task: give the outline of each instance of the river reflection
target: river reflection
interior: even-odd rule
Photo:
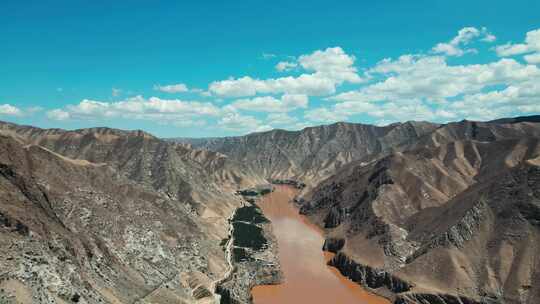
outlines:
[[[269,285],[257,286],[252,289],[254,304],[319,303],[329,303],[344,304],[355,303],[378,304],[388,304],[388,300],[365,291],[362,287],[342,276],[335,268],[327,266],[326,263],[333,255],[323,252],[321,248],[324,241],[323,234],[320,228],[308,222],[306,218],[298,214],[298,210],[289,202],[297,192],[294,188],[287,186],[276,186],[276,190],[270,194],[266,195],[259,204],[267,218],[272,221],[273,229],[277,239],[279,248],[279,258],[285,278],[285,283],[278,285]]]

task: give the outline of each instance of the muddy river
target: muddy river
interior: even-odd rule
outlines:
[[[277,238],[279,249],[279,258],[285,278],[285,282],[279,285],[270,285],[256,286],[252,291],[255,304],[318,303],[332,303],[347,304],[354,303],[377,304],[388,304],[389,301],[379,296],[369,293],[359,285],[342,276],[337,269],[326,265],[332,254],[323,252],[321,248],[324,242],[323,232],[320,228],[308,222],[306,218],[298,214],[298,210],[290,202],[296,193],[294,188],[287,186],[276,186],[276,190],[263,198],[259,205],[262,209],[266,217],[272,221],[274,232]]]

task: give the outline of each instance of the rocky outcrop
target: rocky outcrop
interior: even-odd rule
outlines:
[[[8,215],[2,214],[0,211],[0,228],[7,230],[9,232],[16,232],[24,236],[28,236],[30,231],[28,227],[19,220],[13,218]]]
[[[443,233],[434,235],[430,240],[422,242],[421,248],[417,249],[410,255],[406,258],[407,263],[409,263],[423,254],[431,250],[440,246],[445,247],[454,246],[461,249],[464,246],[465,242],[471,240],[478,229],[483,219],[489,211],[487,210],[487,206],[483,197],[479,202],[475,204],[465,212],[464,216],[459,219],[444,232]]]
[[[324,228],[335,228],[339,226],[343,220],[345,213],[345,211],[338,205],[340,204],[335,204],[330,210],[324,220]]]
[[[336,238],[326,238],[323,245],[323,250],[326,251],[334,253],[337,253],[343,248],[345,244],[345,240],[344,239]]]
[[[366,265],[362,265],[354,261],[339,251],[328,263],[329,265],[338,268],[339,272],[353,281],[370,288],[375,289],[385,287],[389,290],[395,293],[400,293],[408,291],[412,288],[413,285],[381,269],[376,269]]]
[[[393,304],[494,304],[503,303],[496,299],[487,297],[481,300],[476,300],[465,296],[435,293],[418,293],[411,291],[414,287],[414,285],[399,278],[383,270],[364,265],[359,264],[349,258],[344,254],[340,252],[329,261],[329,265],[337,268],[343,275],[365,287],[373,289],[385,289],[390,291],[395,294]]]

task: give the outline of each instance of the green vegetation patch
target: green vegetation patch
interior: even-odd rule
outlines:
[[[267,223],[269,222],[267,218],[263,215],[259,207],[257,206],[245,206],[238,209],[237,210],[233,219],[233,222],[238,221],[249,222],[254,224]]]
[[[265,188],[263,189],[262,189],[259,191],[260,195],[264,195],[268,194],[272,192],[272,189],[270,188]]]
[[[236,193],[243,196],[247,197],[262,196],[270,193],[274,190],[273,189],[272,187],[260,186],[262,187],[250,188],[251,189],[238,190]]]
[[[251,248],[252,250],[259,251],[265,248],[267,244],[267,240],[263,237],[263,231],[260,227],[242,222],[234,222],[233,225],[234,229],[233,233],[234,237],[234,245],[240,247]]]

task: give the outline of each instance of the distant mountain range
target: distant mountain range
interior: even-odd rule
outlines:
[[[221,243],[228,235],[228,219],[243,202],[234,191],[266,183],[271,179],[294,179],[307,184],[297,200],[300,211],[325,230],[328,236],[325,248],[337,253],[331,263],[347,276],[389,297],[396,303],[540,303],[540,199],[540,115],[483,122],[465,121],[442,124],[423,122],[405,122],[382,127],[361,124],[343,123],[306,128],[300,131],[275,130],[235,137],[194,139],[182,138],[162,140],[144,132],[97,128],[70,131],[0,123],[0,289],[16,295],[19,302],[36,303],[84,302],[89,303],[163,303],[168,302],[211,303],[215,285],[230,269]],[[0,302],[10,300],[0,290]]]

